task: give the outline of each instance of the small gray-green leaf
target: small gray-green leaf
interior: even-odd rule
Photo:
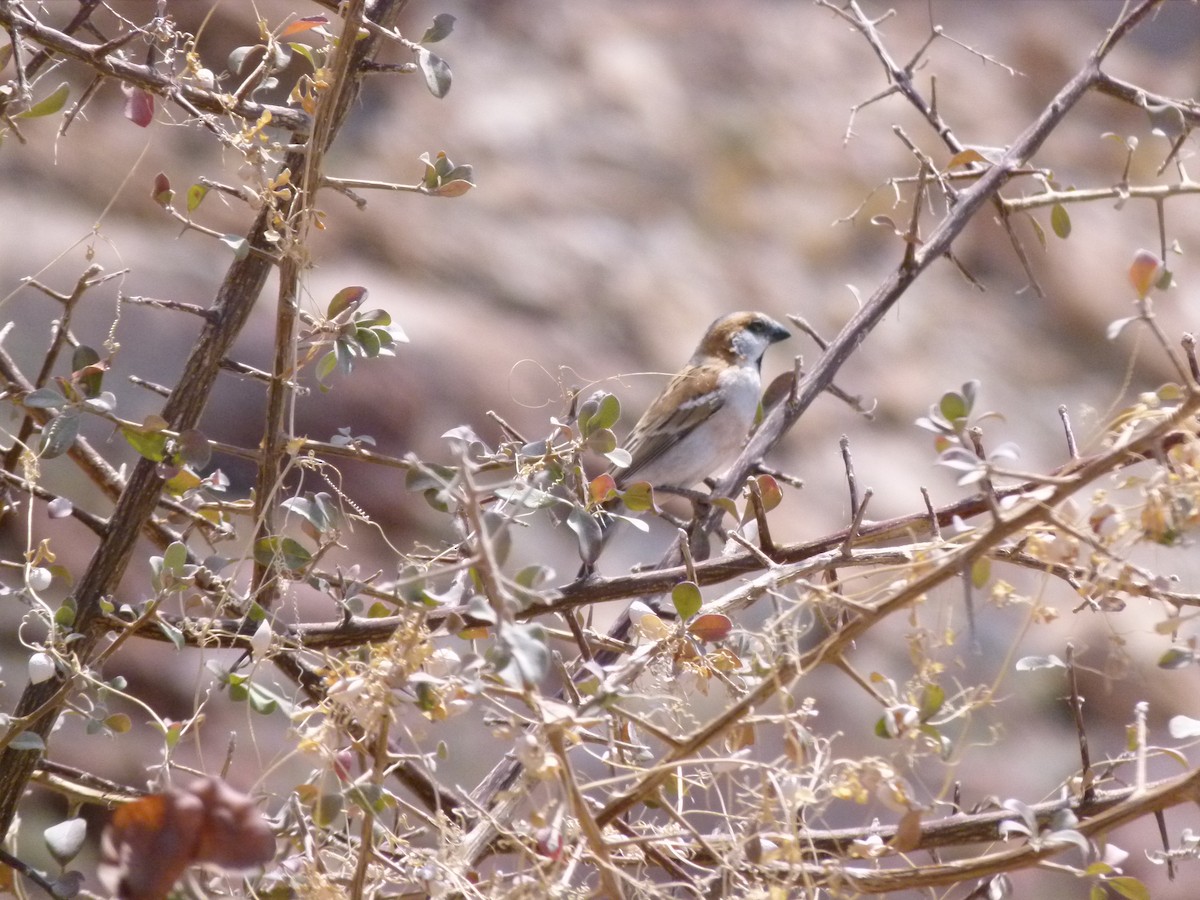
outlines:
[[[181,631],[172,625],[162,619],[156,618],[155,623],[160,630],[176,648],[178,650],[182,650],[185,643],[184,637]]]
[[[26,395],[22,402],[24,406],[31,408],[41,408],[46,409],[55,408],[66,404],[66,399],[56,388],[48,387],[42,387]]]
[[[74,411],[54,416],[43,428],[40,441],[40,455],[45,459],[51,459],[60,456],[69,450],[77,437],[80,425],[79,417]]]
[[[78,854],[86,838],[87,824],[83,818],[72,818],[45,829],[42,833],[48,849],[60,866],[65,866]]]
[[[30,731],[24,731],[12,739],[8,745],[10,749],[22,751],[45,751],[45,746],[44,741],[37,733]]]
[[[435,97],[442,98],[447,94],[451,86],[452,74],[449,65],[440,57],[421,46],[418,50],[418,65],[425,79],[428,88]]]
[[[419,42],[423,44],[441,41],[452,33],[456,17],[446,13],[442,13],[435,16],[431,25],[425,32]]]
[[[584,563],[590,565],[595,562],[603,548],[603,531],[596,519],[585,510],[580,507],[573,507],[567,517],[567,525],[576,534],[580,557]]]
[[[249,253],[249,245],[245,238],[241,236],[232,234],[225,234],[220,237],[220,240],[232,249],[234,253],[235,260],[240,261],[244,259]]]

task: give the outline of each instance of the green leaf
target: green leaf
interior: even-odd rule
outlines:
[[[407,490],[413,491],[433,489],[443,490],[454,483],[458,477],[458,469],[454,467],[431,464],[425,464],[418,468],[410,469],[405,476],[405,486]],[[520,496],[524,493],[518,486],[512,486],[513,496]],[[534,493],[540,494],[545,492],[538,491]]]
[[[601,428],[591,432],[586,439],[586,447],[594,452],[602,455],[606,455],[617,449],[617,439],[615,434],[611,429],[605,428]]]
[[[927,721],[939,712],[945,702],[945,691],[939,684],[929,684],[924,687],[921,695],[919,709],[919,721],[923,723]]]
[[[418,66],[424,77],[427,87],[434,96],[440,99],[446,95],[451,87],[452,75],[450,67],[442,58],[422,47],[419,47],[417,53]]]
[[[693,617],[701,608],[703,601],[701,593],[697,584],[691,581],[684,581],[674,587],[671,594],[671,599],[674,607],[681,619],[687,620]]]
[[[66,405],[68,401],[60,391],[52,387],[42,387],[26,395],[22,401],[23,405],[30,408],[54,409]]]
[[[251,683],[249,689],[247,698],[253,711],[261,715],[269,715],[275,712],[278,708],[278,702],[268,693],[263,689]]]
[[[244,45],[236,48],[230,53],[227,60],[227,64],[230,72],[236,74],[242,74],[242,70],[251,52],[264,49],[259,45]]]
[[[1195,660],[1195,653],[1186,647],[1171,647],[1160,656],[1157,662],[1157,667],[1168,670],[1174,670],[1189,667]]]
[[[54,618],[55,624],[61,627],[69,629],[73,627],[76,619],[76,606],[73,598],[69,597],[63,601],[61,606],[55,611]]]
[[[155,623],[162,633],[167,637],[170,642],[174,644],[177,650],[182,650],[185,645],[185,640],[181,631],[172,625],[160,619],[156,618]]]
[[[938,410],[945,419],[952,423],[966,419],[969,414],[969,409],[962,395],[956,392],[948,392],[943,395],[939,404]]]
[[[317,64],[312,53],[312,49],[308,45],[298,42],[288,42],[288,46],[291,50],[300,55],[308,61],[314,70],[318,68]]]
[[[338,360],[337,354],[333,351],[329,351],[318,362],[315,373],[318,382],[324,385],[325,381],[337,368]]]
[[[614,394],[607,394],[601,399],[594,412],[585,423],[581,423],[581,430],[584,435],[588,435],[597,430],[604,429],[611,429],[619,420],[621,409],[619,399]]]
[[[1129,900],[1151,900],[1151,893],[1144,883],[1135,878],[1128,876],[1117,876],[1104,879],[1103,883],[1110,888]]]
[[[369,328],[358,328],[355,333],[355,337],[363,352],[367,358],[374,358],[378,356],[381,348],[381,343],[376,332]]]
[[[329,828],[336,820],[344,808],[344,800],[341,794],[337,792],[328,792],[320,795],[312,809],[312,817],[315,824],[322,828]]]
[[[256,562],[263,566],[279,565],[291,572],[296,572],[304,568],[312,559],[311,553],[295,540],[289,537],[271,536],[258,540],[254,546],[254,557]]]
[[[130,717],[124,713],[115,713],[105,718],[103,721],[104,726],[114,733],[119,734],[128,733],[132,727],[132,723]]]
[[[432,23],[426,30],[418,43],[424,44],[437,42],[443,40],[452,33],[456,17],[445,12],[434,16]]]
[[[1043,228],[1036,218],[1031,215],[1027,217],[1033,229],[1036,238],[1038,239],[1042,249],[1046,251],[1047,243],[1045,232]]]
[[[538,624],[512,624],[503,628],[497,635],[497,641],[489,654],[496,668],[497,676],[513,687],[520,688],[532,687],[540,683],[549,671],[551,656],[544,627]]]
[[[643,512],[656,509],[654,501],[653,489],[649,482],[641,481],[632,484],[625,488],[621,495],[625,505],[631,512]]]
[[[187,547],[183,542],[174,541],[164,551],[162,567],[164,571],[176,576],[182,576],[187,562]]]
[[[1052,205],[1050,218],[1052,230],[1061,239],[1066,239],[1069,235],[1071,231],[1071,223],[1069,215],[1065,207],[1059,203]]]
[[[39,452],[42,458],[49,459],[55,458],[67,452],[74,443],[80,427],[79,415],[72,411],[55,416],[43,426],[39,447]]]
[[[94,348],[84,345],[80,345],[74,349],[72,356],[72,372],[77,372],[82,369],[99,362],[101,358],[98,353]]]
[[[327,318],[334,319],[343,313],[358,308],[368,295],[367,288],[360,286],[350,286],[338,291],[329,303],[326,314]]]
[[[319,492],[308,496],[290,498],[281,505],[302,518],[318,535],[329,533],[341,525],[342,520],[341,513],[330,494],[326,492]]]
[[[595,518],[582,508],[576,506],[571,509],[567,517],[567,525],[576,535],[580,557],[585,564],[591,565],[597,560],[603,547],[603,530]]]
[[[200,487],[203,483],[199,476],[188,467],[171,468],[169,476],[164,483],[164,488],[169,492],[177,496],[181,496]]]
[[[990,579],[990,560],[986,557],[979,557],[973,564],[971,570],[971,583],[977,589],[981,589],[987,585]]]
[[[544,566],[533,564],[522,569],[513,577],[516,584],[527,589],[534,590],[546,583],[553,575],[553,570]]]
[[[72,378],[78,385],[84,396],[88,398],[97,397],[101,392],[103,376],[107,365],[103,363],[97,351],[89,346],[81,345],[75,349],[72,358]]]
[[[186,195],[186,208],[189,213],[194,212],[201,204],[209,190],[207,186],[197,183],[190,186]]]
[[[58,112],[62,109],[69,95],[69,86],[68,82],[63,82],[49,95],[23,112],[18,114],[13,118],[32,118],[48,116]]]
[[[160,462],[164,459],[168,436],[160,430],[140,430],[134,427],[122,426],[119,430],[128,442],[139,455],[152,461]]]
[[[379,309],[374,309],[363,313],[354,320],[357,327],[366,327],[389,326],[391,323],[391,317],[386,311]]]

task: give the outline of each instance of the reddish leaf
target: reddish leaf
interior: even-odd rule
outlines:
[[[772,475],[762,474],[755,478],[759,491],[759,495],[762,501],[764,511],[768,512],[779,506],[783,498],[783,494],[778,482]]]
[[[1144,249],[1139,249],[1136,253],[1128,271],[1129,280],[1137,293],[1139,299],[1144,299],[1153,287],[1163,262],[1154,254]]]
[[[613,497],[616,492],[616,486],[615,481],[612,475],[606,473],[598,476],[589,483],[589,491],[590,497],[593,503],[600,504],[605,502]]]
[[[155,177],[152,192],[152,197],[156,203],[164,207],[168,206],[171,202],[173,198],[173,191],[168,177],[160,171]]]
[[[733,623],[726,615],[715,613],[711,613],[698,616],[688,627],[688,632],[701,641],[712,642],[723,640],[732,631]]]
[[[133,88],[126,90],[126,99],[124,109],[124,116],[140,127],[147,127],[153,120],[155,104],[153,95],[142,89]]]
[[[358,308],[368,295],[367,288],[360,286],[350,286],[339,291],[330,302],[326,314],[328,319],[334,319],[343,313]]]
[[[290,24],[286,27],[280,36],[285,38],[329,24],[329,19],[323,15],[314,15],[301,18]]]

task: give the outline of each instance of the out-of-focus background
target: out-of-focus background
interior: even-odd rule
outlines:
[[[298,431],[325,440],[342,427],[374,437],[381,452],[451,462],[444,431],[468,423],[487,441],[500,437],[489,409],[531,438],[545,434],[568,388],[597,385],[619,393],[630,425],[716,316],[740,308],[799,315],[831,338],[902,256],[902,242],[872,216],[909,217],[887,180],[916,173],[917,162],[892,129],[899,127],[940,166],[950,153],[897,95],[858,108],[888,87],[868,44],[833,13],[811,3],[734,0],[581,3],[445,0],[411,3],[403,28],[417,37],[435,13],[457,15],[455,33],[437,48],[455,72],[449,96],[435,100],[416,76],[376,75],[328,163],[331,175],[417,182],[426,150],[474,166],[478,188],[454,200],[369,191],[365,210],[331,191],[321,198],[329,229],[318,238],[307,288],[314,309],[346,285],[363,284],[411,338],[396,354],[299,401]],[[1007,236],[984,211],[954,248],[981,291],[947,261],[932,266],[841,372],[838,384],[874,408],[870,421],[832,397],[819,401],[769,462],[806,480],[773,519],[776,540],[805,540],[846,524],[848,510],[838,438],[848,434],[860,485],[873,488],[872,519],[920,510],[923,484],[940,504],[962,495],[950,472],[934,468],[932,442],[911,424],[945,391],[980,378],[982,406],[1004,414],[986,425],[988,443],[1018,442],[1023,470],[1046,471],[1067,458],[1057,408],[1065,405],[1083,442],[1115,407],[1171,377],[1145,335],[1106,340],[1106,324],[1133,312],[1126,270],[1137,248],[1159,249],[1154,205],[1133,201],[1071,206],[1069,239],[1053,236],[1047,210],[1034,213],[1047,235],[1045,248],[1021,216],[1015,224],[1044,295],[1032,291]],[[122,382],[130,374],[170,385],[198,327],[182,315],[116,304],[117,292],[208,305],[227,259],[205,236],[180,233],[150,198],[155,173],[166,172],[178,192],[203,176],[236,184],[238,162],[166,104],[147,130],[121,117],[122,95],[109,85],[57,141],[58,118],[22,122],[27,144],[8,134],[0,153],[0,320],[16,322],[4,346],[30,368],[40,358],[57,305],[21,282],[26,276],[67,292],[91,259],[124,276],[88,293],[72,327],[81,340],[99,346],[111,332],[121,348],[108,378],[128,419],[157,410],[159,398]],[[981,724],[962,776],[967,797],[1050,795],[1079,764],[1060,677],[1050,674],[1013,675],[1006,651],[1061,653],[1070,635],[1086,667],[1093,755],[1119,754],[1135,701],[1148,700],[1155,735],[1173,713],[1197,715],[1194,670],[1162,675],[1153,666],[1165,643],[1152,631],[1161,609],[1132,610],[1110,618],[1072,611],[1078,599],[1053,592],[1044,599],[1063,615],[1021,640],[1023,610],[977,609],[978,654],[962,649],[954,679],[997,684],[996,733]],[[942,26],[914,75],[961,141],[987,149],[1011,142],[1080,66],[1120,11],[1121,2],[934,0],[897,6],[867,2],[890,54],[905,62]],[[1035,159],[1063,186],[1108,187],[1122,179],[1126,145],[1104,133],[1138,137],[1128,179],[1152,184],[1168,146],[1142,111],[1098,95],[1079,105]],[[1168,3],[1106,62],[1108,72],[1170,97],[1192,97],[1200,80],[1200,13],[1194,4]],[[199,53],[217,71],[233,47],[257,41],[254,9],[270,24],[319,11],[299,0],[168,4],[183,29],[200,32]],[[447,537],[396,471],[345,464],[346,487],[400,548]],[[1178,285],[1155,306],[1169,336],[1196,328],[1196,201],[1182,197],[1166,204],[1167,236],[1183,250],[1169,259]],[[837,674],[800,685],[848,737],[847,754],[871,753],[875,706]],[[224,376],[203,427],[212,438],[253,448],[259,440],[260,385]],[[129,678],[157,682],[156,708],[184,715],[208,684],[202,671],[162,678],[177,657],[165,646],[122,661]],[[4,708],[25,681],[16,608],[0,609]],[[903,680],[909,664],[902,621],[884,643],[865,646],[855,664]],[[268,290],[235,355],[268,368],[272,307]],[[78,572],[93,546],[78,525],[36,525]],[[211,193],[196,218],[221,232],[243,232],[251,214]],[[576,565],[569,535],[517,551],[553,565],[565,581]],[[767,377],[820,352],[800,335],[770,352]],[[1190,549],[1149,552],[1145,564],[1196,579]],[[1164,897],[1191,896],[1144,862],[1129,862]],[[88,434],[118,462],[133,454],[96,426]],[[110,776],[136,782],[145,759],[113,760]],[[217,460],[244,493],[251,471],[234,459]],[[953,766],[921,773],[929,792],[957,777]],[[960,597],[938,598],[952,627],[964,629]],[[120,14],[147,21],[155,4],[124,2]],[[7,542],[23,542],[24,522],[9,517]],[[47,463],[45,478],[69,478],[68,462]],[[130,600],[145,589],[145,573],[130,573]],[[1169,814],[1170,834],[1190,823],[1183,809]],[[377,540],[379,566],[398,565]],[[1006,192],[1038,191],[1031,179]]]

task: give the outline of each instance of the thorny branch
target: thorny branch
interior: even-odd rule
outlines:
[[[587,781],[571,755],[572,721],[546,712],[532,688],[511,690],[505,702],[530,706],[551,750],[567,805],[582,833],[574,849],[610,896],[622,893],[623,866],[640,865],[607,830],[611,826],[654,865],[683,883],[689,877],[683,863],[712,867],[737,853],[729,868],[739,875],[874,893],[963,882],[1035,864],[1064,850],[1062,843],[1032,841],[1009,850],[909,868],[847,865],[854,843],[870,836],[913,850],[998,839],[1009,811],[922,821],[917,834],[900,839],[900,828],[762,831],[754,839],[798,844],[802,852],[786,860],[746,861],[743,833],[702,833],[672,807],[666,815],[680,830],[669,857],[625,818],[638,804],[655,802],[670,779],[713,763],[707,754],[823,662],[842,666],[882,704],[887,699],[848,667],[854,643],[885,618],[960,575],[983,556],[1039,571],[1076,587],[1152,598],[1176,607],[1200,605],[1197,595],[1169,590],[1148,572],[1126,564],[1118,581],[1094,566],[1048,562],[1025,550],[1021,541],[1042,524],[1072,532],[1057,510],[1098,479],[1131,464],[1162,460],[1173,447],[1188,444],[1200,397],[1190,382],[1176,410],[1105,453],[1073,461],[1051,476],[996,490],[975,497],[884,522],[868,522],[858,502],[853,525],[815,541],[783,547],[764,539],[742,553],[627,576],[591,579],[540,592],[538,604],[515,604],[483,519],[480,492],[467,479],[463,558],[446,569],[471,567],[496,619],[467,604],[373,618],[347,614],[336,622],[276,624],[273,662],[316,706],[329,701],[328,673],[321,664],[334,649],[421,640],[423,635],[500,622],[506,627],[611,601],[662,594],[686,579],[707,586],[746,578],[703,611],[726,616],[789,590],[804,604],[837,595],[845,602],[839,627],[810,649],[781,651],[744,691],[725,675],[736,701],[680,737],[628,708],[624,696],[640,673],[692,640],[683,627],[639,646],[627,660],[600,670],[598,694],[582,698],[564,664],[569,711],[635,724],[665,747],[651,766],[630,766],[610,782]],[[1028,161],[1083,95],[1093,89],[1145,108],[1172,104],[1189,127],[1200,117],[1195,107],[1141,91],[1099,71],[1106,54],[1158,5],[1147,0],[1134,6],[1031,126],[991,166],[965,174],[944,174],[910,141],[922,167],[902,257],[895,270],[766,419],[715,494],[730,497],[819,394],[830,390],[840,368],[933,260],[947,256],[962,228],[989,202],[1005,214],[1042,205],[1115,196],[1154,199],[1194,191],[1194,185],[1087,192],[1053,192],[1015,201],[998,192],[1015,177],[1032,173]],[[246,239],[255,250],[280,250],[264,236],[279,212],[300,246],[318,187],[335,183],[321,175],[322,155],[352,104],[363,62],[383,39],[414,49],[392,25],[403,1],[374,3],[369,41],[343,43],[332,69],[337,92],[324,100],[313,120],[300,113],[206,90],[117,56],[118,43],[85,44],[72,37],[98,3],[91,0],[63,33],[47,29],[14,4],[0,3],[0,23],[23,43],[43,46],[33,62],[17,57],[19,93],[6,102],[28,103],[28,77],[55,53],[83,61],[98,73],[173,99],[186,110],[256,119],[267,111],[302,143],[312,125],[307,152],[290,152],[284,166],[301,177],[287,209],[261,211]],[[135,635],[203,647],[255,648],[240,619],[194,619],[148,609],[134,620],[103,612],[100,602],[116,594],[140,531],[161,547],[182,537],[153,516],[164,503],[156,470],[144,460],[123,480],[82,439],[70,452],[118,503],[109,518],[75,512],[101,541],[78,588],[75,653],[82,663],[95,662],[103,635],[119,634],[102,654]],[[469,799],[441,785],[431,767],[407,754],[386,723],[376,727],[346,712],[336,724],[370,760],[371,788],[394,775],[434,814],[409,808],[428,827],[443,814],[470,828],[450,851],[465,872],[490,853],[517,848],[538,860],[515,821],[521,793],[502,794],[521,774],[523,763],[506,759]],[[271,535],[285,448],[294,448],[288,414],[295,373],[296,297],[305,262],[299,246],[282,258],[273,371],[253,374],[270,384],[263,449],[243,453],[260,464],[254,515],[260,536]],[[273,261],[254,251],[231,266],[213,309],[201,311],[205,330],[163,412],[175,433],[192,426]],[[1196,772],[1169,781],[1042,804],[1033,811],[1040,826],[1068,807],[1079,817],[1078,834],[1092,836],[1198,796]],[[904,67],[892,60],[877,29],[856,4],[824,4],[860,31],[884,67],[890,86],[875,99],[898,94],[914,105],[952,152],[963,149],[933,99],[926,100],[912,78],[925,47]],[[0,762],[0,833],[9,826],[25,784],[38,767],[47,781],[56,768],[33,752],[5,747]],[[46,738],[73,684],[62,677],[26,689],[17,712],[16,725]],[[352,887],[362,895],[374,861],[401,869],[406,859],[375,839],[380,810],[370,809],[361,823]],[[907,574],[865,600],[840,597],[837,570],[890,568]],[[314,568],[306,574],[330,587],[401,605],[396,585],[365,583]],[[21,443],[46,421],[44,411],[31,410],[7,462],[6,481],[16,489],[49,500],[54,495],[12,473]],[[307,442],[307,451],[414,470],[421,464],[359,449]],[[921,228],[921,193],[936,181],[952,199],[950,212],[931,229]],[[267,606],[279,593],[272,567],[260,563],[250,596]],[[357,32],[366,3],[320,3],[345,15],[344,33]],[[34,388],[0,350],[0,372],[16,394]],[[942,528],[987,514],[985,524],[943,540]],[[623,632],[597,642],[607,650],[629,652]],[[85,779],[56,776],[59,789],[70,790]],[[571,618],[581,648],[594,640]],[[949,186],[960,178],[976,179],[960,191]],[[637,741],[608,739],[627,751]],[[65,315],[54,347],[68,331]]]
[[[996,203],[1001,189],[1015,173],[1022,172],[1042,144],[1082,98],[1102,81],[1100,63],[1119,39],[1148,16],[1162,0],[1145,0],[1133,7],[1029,127],[1011,143],[1007,151],[970,186],[959,192],[949,213],[929,233],[919,247],[907,244],[903,261],[842,330],[788,398],[769,412],[734,465],[714,488],[714,496],[732,497],[755,467],[799,419],[817,397],[829,388],[839,370],[930,263],[948,254],[954,240],[987,202]],[[860,615],[808,654],[780,663],[773,676],[690,739],[672,749],[653,770],[632,787],[608,800],[597,821],[608,823],[656,790],[680,762],[737,722],[743,714],[812,667],[837,658],[878,620],[905,606],[941,582],[958,575],[968,563],[1024,527],[1044,519],[1047,510],[1091,480],[1122,464],[1128,457],[1121,450],[1077,469],[1069,485],[1058,485],[1048,503],[1030,502],[1017,514],[998,519],[979,539],[950,552],[950,558],[873,609],[870,615]],[[932,105],[926,102],[912,83],[910,70],[895,65],[871,24],[854,2],[835,10],[862,31],[884,65],[894,86],[930,121],[937,133],[953,147],[961,148]],[[498,822],[516,812],[510,796],[467,836],[462,857],[472,865],[485,855],[499,831]],[[487,809],[519,776],[521,764],[512,758],[498,765],[475,792],[475,801]],[[1170,424],[1157,427],[1142,449],[1149,450],[1197,408],[1194,396]],[[609,633],[621,638],[630,625],[627,612]],[[714,531],[722,513],[714,508],[706,529]],[[661,580],[664,588],[678,581],[678,571]]]

